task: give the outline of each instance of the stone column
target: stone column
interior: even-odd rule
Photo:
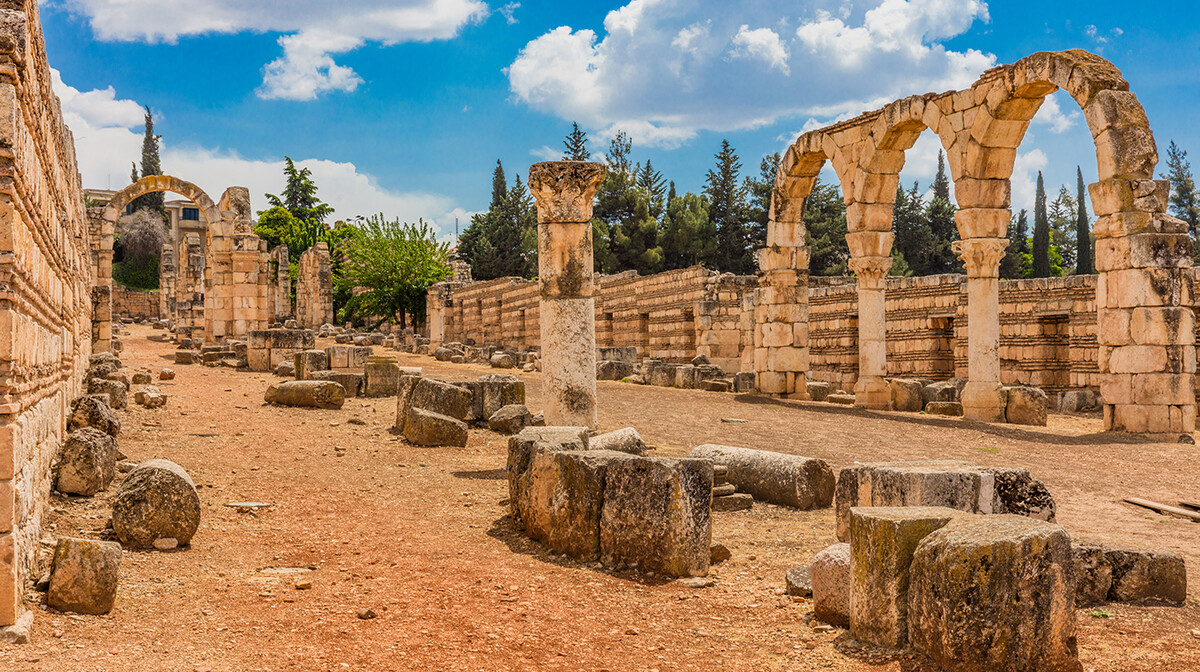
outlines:
[[[888,409],[891,404],[890,387],[884,379],[887,373],[886,348],[885,281],[886,275],[892,264],[891,256],[870,256],[850,259],[849,268],[856,274],[858,298],[858,347],[859,365],[858,378],[854,388],[855,405],[872,409]]]
[[[964,262],[968,278],[968,382],[963,391],[961,399],[965,417],[986,422],[1005,422],[1005,404],[1002,391],[999,352],[999,287],[998,268],[1008,243],[1005,238],[973,238],[954,242],[953,249]]]
[[[558,161],[534,164],[530,169],[528,184],[538,208],[538,232],[542,366],[546,397],[545,418],[548,425],[597,427],[593,256],[591,219],[594,195],[606,172],[602,163]]]
[[[807,400],[807,373],[810,365],[808,341],[808,283],[810,252],[805,243],[806,230],[803,220],[803,198],[793,198],[777,192],[773,195],[771,217],[767,234],[767,246],[756,253],[760,271],[760,287],[754,291],[754,314],[755,328],[753,353],[756,389],[761,394]]]

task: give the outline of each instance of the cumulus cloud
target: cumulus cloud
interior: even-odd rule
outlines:
[[[85,187],[119,189],[129,184],[130,160],[140,158],[142,136],[143,108],[134,101],[118,98],[112,87],[84,92],[64,83],[58,71],[52,70],[54,89],[61,101],[64,117],[74,136],[79,167]],[[383,213],[386,217],[412,221],[422,218],[435,224],[444,238],[452,233],[455,217],[467,222],[472,213],[457,207],[450,197],[431,193],[394,191],[381,186],[373,177],[358,170],[353,163],[310,158],[297,161],[298,165],[311,170],[321,198],[333,207],[337,218]],[[283,158],[249,159],[230,151],[165,144],[161,152],[162,163],[168,173],[198,185],[216,201],[230,185],[249,187],[254,209],[265,209],[264,193],[279,193],[283,185]]]
[[[1047,125],[1052,133],[1062,133],[1073,127],[1082,115],[1077,108],[1065,113],[1061,108],[1058,95],[1051,95],[1046,97],[1031,123]],[[1074,106],[1073,99],[1070,104]]]
[[[1036,188],[1036,176],[1039,171],[1044,171],[1049,164],[1048,156],[1040,149],[1034,149],[1027,152],[1018,152],[1014,165],[1014,169],[1011,178],[1011,208],[1014,214],[1023,209],[1028,210],[1030,226],[1032,231],[1032,220]]]
[[[334,63],[333,56],[361,47],[368,41],[388,45],[404,42],[425,42],[454,38],[465,25],[485,19],[489,13],[488,6],[481,0],[301,0],[62,0],[68,10],[86,18],[98,38],[105,40],[173,43],[181,37],[218,33],[283,33],[279,40],[283,56],[264,67],[264,80],[258,94],[265,98],[309,100],[326,91],[352,91],[362,81],[351,68]],[[506,6],[503,12],[510,22],[517,3]]]
[[[781,16],[779,4],[763,2],[738,3],[735,10],[724,0],[634,0],[605,16],[602,33],[591,27],[560,26],[527,43],[506,71],[515,99],[542,111],[579,123],[598,135],[610,135],[619,128],[630,132],[637,144],[678,145],[704,130],[720,132],[753,129],[787,118],[837,117],[906,95],[968,86],[981,72],[996,64],[995,56],[974,50],[954,51],[939,43],[989,19],[986,4],[978,0],[878,0],[864,13],[851,12],[844,2],[835,14],[823,11]]]

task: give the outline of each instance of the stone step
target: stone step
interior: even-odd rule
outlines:
[[[720,485],[714,485],[712,490],[714,498],[726,496],[734,494],[737,490],[735,485],[731,484],[722,484]]]

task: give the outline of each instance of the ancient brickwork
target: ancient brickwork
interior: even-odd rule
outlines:
[[[20,613],[24,584],[29,581],[49,493],[51,461],[64,438],[65,421],[71,400],[78,395],[91,348],[90,317],[92,311],[91,288],[94,282],[88,228],[72,135],[63,122],[58,100],[54,95],[35,1],[0,4],[0,112],[3,116],[0,161],[5,178],[0,184],[0,281],[4,300],[0,304],[0,626],[13,624]]]
[[[112,312],[115,316],[152,319],[157,319],[159,315],[162,291],[144,291],[132,289],[119,285],[114,285],[112,295]]]
[[[245,338],[251,330],[263,329],[267,326],[268,316],[269,265],[265,242],[252,232],[252,214],[249,193],[245,187],[229,187],[223,194],[218,205],[221,217],[219,224],[210,223],[205,268],[204,322],[206,336],[215,343],[231,338]]]
[[[317,328],[321,325],[334,322],[332,292],[332,276],[329,247],[326,242],[319,242],[300,256],[296,292],[296,318],[302,328]]]
[[[810,369],[807,291],[809,251],[806,246],[802,206],[826,160],[832,164],[847,204],[847,239],[858,292],[858,378],[855,403],[872,408],[887,404],[880,377],[888,369],[884,336],[886,289],[882,279],[890,266],[893,203],[906,153],[925,129],[934,131],[945,150],[957,201],[956,225],[961,238],[954,246],[967,270],[967,383],[961,399],[967,417],[993,422],[1004,419],[998,266],[1007,245],[1012,165],[1029,124],[1047,95],[1062,88],[1080,105],[1096,146],[1099,181],[1089,187],[1096,224],[1098,366],[1108,429],[1163,435],[1192,432],[1195,424],[1192,289],[1187,269],[1193,264],[1186,224],[1165,214],[1169,184],[1153,177],[1158,155],[1146,114],[1119,71],[1110,62],[1081,50],[1037,53],[1014,64],[992,68],[967,90],[910,97],[837,124],[804,133],[784,154],[773,194],[766,248],[758,253],[763,284],[756,295],[755,369],[761,393],[806,397],[803,382]]]
[[[195,233],[186,233],[179,246],[178,258],[179,262],[178,276],[176,284],[176,333],[185,337],[204,338],[204,258],[199,236]]]
[[[292,318],[292,291],[289,268],[289,251],[287,246],[280,244],[271,251],[269,263],[271,268],[268,294],[269,300],[270,321],[280,323]]]
[[[176,305],[176,291],[178,280],[178,270],[176,260],[177,253],[173,244],[169,242],[163,244],[160,256],[159,271],[159,317],[165,319],[173,321],[177,318]]]

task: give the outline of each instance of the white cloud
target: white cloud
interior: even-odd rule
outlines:
[[[877,0],[855,25],[847,24],[849,3],[842,3],[836,15],[821,11],[807,15],[781,16],[778,5],[770,3],[729,3],[723,0],[634,0],[605,16],[602,34],[588,28],[558,27],[527,43],[506,71],[515,99],[603,135],[620,128],[631,133],[636,144],[679,145],[703,130],[722,132],[755,128],[787,118],[836,117],[914,93],[964,87],[997,61],[994,56],[973,50],[951,51],[938,42],[965,33],[976,21],[988,21],[987,6],[979,0]]]
[[[514,25],[519,22],[514,15],[516,10],[521,7],[521,2],[511,2],[498,9],[499,13],[504,16],[508,25]]]
[[[556,161],[561,159],[563,155],[563,151],[551,147],[547,145],[543,145],[543,146],[530,150],[530,155],[543,161]]]
[[[74,136],[79,167],[85,187],[119,189],[130,184],[130,161],[141,157],[143,110],[135,101],[118,99],[112,87],[82,92],[62,82],[59,72],[52,70],[55,93],[60,97],[64,117]],[[393,191],[378,184],[372,176],[360,172],[353,163],[309,158],[297,161],[298,165],[311,170],[321,198],[335,209],[336,219],[383,212],[386,217],[412,221],[422,218],[433,223],[444,237],[452,234],[455,216],[465,225],[472,214],[456,206],[451,198],[433,193]],[[167,173],[196,184],[217,201],[226,188],[233,185],[249,187],[253,209],[266,209],[265,193],[280,193],[283,185],[283,158],[247,159],[232,151],[221,151],[203,147],[172,146],[167,144],[161,150],[162,163]]]
[[[1074,126],[1081,116],[1080,110],[1076,109],[1064,113],[1059,103],[1059,95],[1051,95],[1046,98],[1030,123],[1048,125],[1052,133],[1062,133]],[[1074,100],[1070,103],[1074,106]]]
[[[1044,171],[1049,164],[1048,156],[1040,149],[1034,149],[1027,152],[1018,152],[1011,178],[1011,209],[1015,215],[1022,209],[1028,210],[1031,228],[1034,203],[1036,192],[1036,176],[1039,171]]]
[[[756,59],[763,61],[771,67],[777,69],[786,76],[790,74],[790,69],[788,63],[789,54],[787,49],[777,33],[768,28],[751,29],[743,23],[731,41],[732,46],[729,53],[732,57]]]
[[[87,19],[98,38],[106,40],[174,43],[180,37],[219,33],[284,33],[278,40],[284,55],[264,67],[264,82],[258,93],[261,97],[308,100],[326,91],[352,91],[361,80],[349,67],[337,65],[331,56],[353,50],[368,42],[390,45],[405,42],[424,42],[454,38],[465,25],[485,19],[490,11],[483,0],[327,0],[64,0],[65,7]],[[516,2],[501,10],[511,23]]]

